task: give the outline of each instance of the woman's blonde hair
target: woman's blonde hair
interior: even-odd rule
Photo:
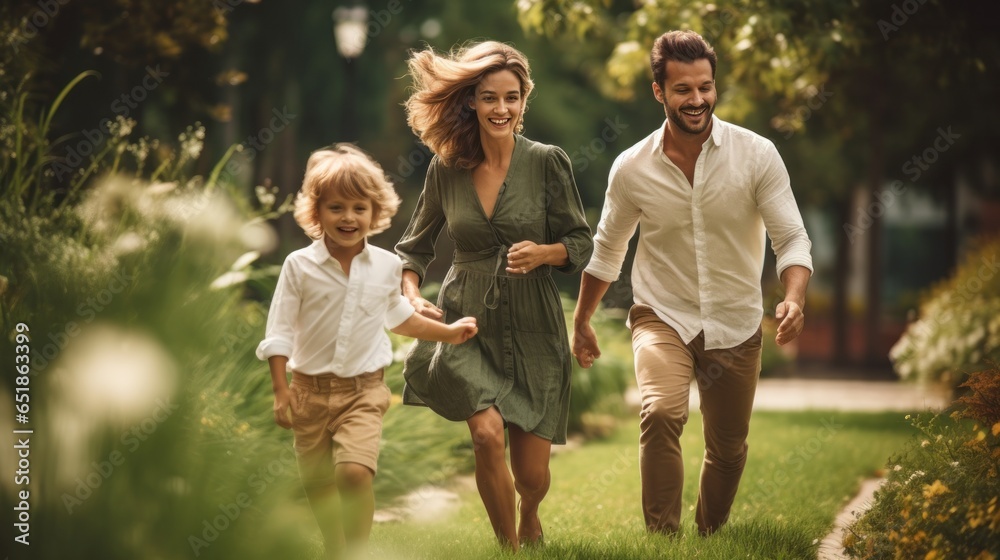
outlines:
[[[429,49],[414,53],[408,62],[409,73],[413,80],[413,91],[405,104],[408,124],[421,141],[449,167],[470,169],[482,162],[484,158],[476,115],[469,105],[475,94],[475,88],[486,75],[503,70],[510,70],[519,78],[523,105],[517,131],[521,130],[528,97],[534,87],[527,58],[518,50],[508,45],[493,40],[470,45],[442,56]]]
[[[369,235],[380,233],[389,227],[392,218],[398,210],[400,199],[379,164],[367,154],[352,144],[340,143],[315,151],[309,157],[302,186],[295,200],[294,219],[311,239],[321,239],[324,234],[320,220],[319,203],[325,193],[330,189],[347,199],[371,199],[373,214]]]

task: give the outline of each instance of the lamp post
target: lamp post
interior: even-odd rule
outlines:
[[[343,132],[349,142],[357,140],[356,116],[357,112],[357,68],[352,62],[361,55],[365,47],[367,36],[368,11],[364,5],[355,5],[350,7],[337,7],[332,14],[334,25],[333,30],[338,51],[345,61],[346,99],[343,109]]]

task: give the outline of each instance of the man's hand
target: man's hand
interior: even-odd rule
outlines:
[[[573,354],[576,358],[580,366],[584,368],[590,368],[593,364],[595,360],[601,356],[597,340],[596,333],[588,321],[587,323],[575,324],[572,343],[573,350]]]
[[[279,426],[285,429],[292,429],[291,419],[289,412],[294,413],[290,391],[287,387],[284,389],[279,389],[275,391],[275,395],[273,409],[275,421]]]
[[[787,300],[779,303],[776,307],[775,318],[780,321],[777,331],[775,342],[780,346],[792,341],[796,339],[801,333],[804,327],[804,313],[798,303]]]

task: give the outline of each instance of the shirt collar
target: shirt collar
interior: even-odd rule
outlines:
[[[318,264],[323,264],[326,260],[333,259],[326,247],[324,237],[313,241],[309,248],[309,253],[313,260]],[[370,259],[371,249],[366,238],[364,241],[364,247],[362,252],[358,255]]]
[[[712,119],[712,131],[709,140],[717,147],[722,146],[723,136],[723,131],[724,121],[721,121],[713,112]],[[663,149],[663,140],[667,125],[667,119],[664,120],[657,133],[653,147],[652,153],[662,153]]]

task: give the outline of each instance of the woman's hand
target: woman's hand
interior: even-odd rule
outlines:
[[[432,319],[439,320],[443,318],[443,311],[432,303],[420,296],[417,296],[409,300],[417,313],[425,317]]]
[[[544,265],[562,266],[569,262],[566,247],[561,242],[549,245],[539,245],[531,241],[522,241],[514,244],[509,248],[507,257],[508,265],[505,271],[510,274],[526,274],[532,270]]]
[[[420,278],[417,273],[411,270],[404,270],[402,273],[401,288],[402,293],[414,308],[418,314],[431,319],[439,320],[443,318],[443,311],[435,305],[422,297],[419,290]]]

